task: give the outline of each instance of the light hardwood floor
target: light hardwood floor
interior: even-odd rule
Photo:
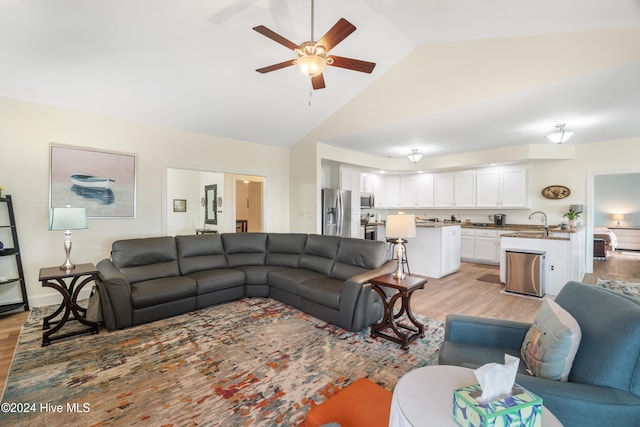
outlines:
[[[529,322],[533,320],[542,301],[533,298],[501,294],[502,285],[478,280],[477,279],[488,274],[499,275],[499,270],[497,266],[468,263],[463,263],[459,272],[440,279],[429,278],[425,289],[415,292],[412,298],[412,312],[443,320],[449,312]],[[586,283],[595,284],[598,277],[640,283],[640,251],[633,255],[625,255],[621,252],[614,252],[607,261],[595,261],[594,272],[585,276],[583,280]],[[0,390],[4,390],[6,379],[22,324],[27,320],[28,312],[0,316]]]

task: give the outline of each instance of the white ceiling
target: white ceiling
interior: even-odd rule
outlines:
[[[583,143],[640,136],[640,57],[612,61],[587,73],[578,72],[543,84],[522,82],[504,93],[480,96],[445,107],[408,112],[384,102],[440,83],[424,79],[402,80],[402,68],[417,55],[453,43],[588,31],[601,29],[640,28],[640,0],[317,0],[315,7],[315,39],[319,38],[342,16],[359,28],[333,50],[334,54],[378,63],[371,75],[335,68],[325,70],[326,89],[310,92],[310,81],[293,67],[262,75],[253,70],[293,58],[293,52],[252,30],[255,25],[265,25],[297,44],[310,39],[310,0],[0,0],[0,96],[288,148],[315,131],[325,143],[382,156],[405,156],[413,147],[431,155],[540,142],[558,121],[577,133],[570,143]],[[541,69],[553,68],[560,64],[540,62]],[[337,118],[354,126],[336,126]],[[480,79],[472,83],[481,89],[486,83]],[[445,72],[440,79],[456,79]],[[387,109],[389,120],[380,119]],[[440,95],[446,105],[446,93]]]

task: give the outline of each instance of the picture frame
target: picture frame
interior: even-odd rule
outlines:
[[[173,212],[186,212],[187,210],[187,200],[185,199],[173,199]]]
[[[135,218],[136,212],[136,187],[137,155],[133,154],[75,146],[63,145],[50,143],[49,208],[69,206],[86,208],[87,217],[100,218]]]

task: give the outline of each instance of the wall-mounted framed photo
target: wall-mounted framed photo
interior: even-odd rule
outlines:
[[[184,199],[173,199],[173,211],[176,212],[186,212],[187,210],[187,201]]]
[[[136,210],[136,179],[137,155],[75,146],[58,145],[51,143],[50,148],[50,165],[49,204],[51,208],[68,206],[85,208],[87,217],[108,218],[134,218]]]

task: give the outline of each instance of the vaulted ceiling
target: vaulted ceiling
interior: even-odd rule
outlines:
[[[311,8],[309,0],[0,0],[0,96],[288,148],[306,137],[358,151],[388,157],[406,156],[413,147],[426,154],[443,154],[510,145],[541,143],[557,122],[576,132],[570,144],[640,137],[640,0],[483,0],[319,0],[315,2],[315,39],[319,38],[342,16],[354,24],[358,29],[333,50],[332,54],[376,62],[372,75],[332,67],[325,70],[326,89],[312,91],[308,78],[292,67],[260,75],[254,69],[295,58],[293,52],[252,30],[255,25],[265,25],[297,44],[310,39]]]

